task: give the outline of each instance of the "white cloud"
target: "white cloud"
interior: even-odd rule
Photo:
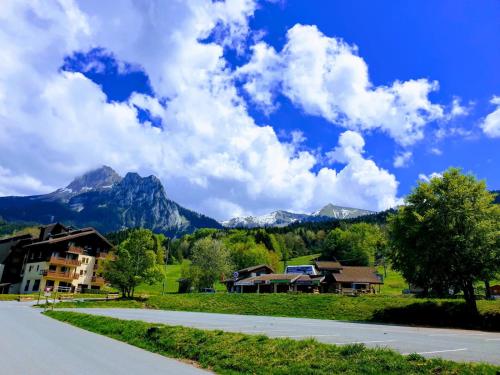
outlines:
[[[70,1],[37,3],[13,1],[0,8],[0,44],[6,59],[0,59],[0,147],[2,151],[0,158],[0,194],[27,194],[47,192],[91,168],[106,163],[122,173],[133,170],[157,174],[164,182],[169,196],[180,203],[220,219],[236,215],[261,213],[278,208],[300,211],[312,211],[329,202],[368,209],[383,209],[397,204],[397,182],[394,176],[364,157],[364,141],[360,134],[350,131],[343,133],[333,154],[346,166],[339,171],[324,167],[316,174],[312,169],[319,162],[316,154],[299,149],[305,137],[299,132],[292,134],[291,143],[280,142],[272,127],[257,125],[247,112],[245,102],[239,97],[223,54],[223,47],[240,48],[248,34],[248,18],[256,7],[253,2],[240,0],[224,2],[180,1],[139,3],[125,0],[118,7],[114,2],[84,1],[79,4]],[[127,103],[109,103],[101,88],[81,74],[59,71],[65,57],[75,51],[85,50],[101,46],[123,62],[142,67],[148,75],[157,98],[134,93]],[[138,122],[136,107],[146,109],[153,115],[162,119],[163,130]],[[200,43],[216,29],[215,43]]]
[[[437,148],[438,147],[434,147],[430,149],[430,153],[434,154],[435,155],[442,155],[442,153],[441,149]]]
[[[412,155],[413,155],[411,151],[405,151],[396,155],[393,162],[393,166],[397,168],[406,167],[411,159]]]
[[[418,179],[423,181],[426,182],[430,182],[431,179],[436,178],[442,178],[442,173],[433,172],[433,173],[427,175],[422,173],[418,175]]]
[[[461,99],[458,97],[454,97],[452,101],[451,109],[448,114],[448,119],[451,119],[455,117],[463,116],[467,116],[472,108],[474,104],[474,103],[470,102],[468,106],[462,106],[461,103]]]
[[[495,110],[487,115],[484,119],[480,126],[485,134],[489,137],[494,138],[500,137],[500,96],[493,96],[489,103],[497,106]]]
[[[273,109],[273,97],[279,91],[309,114],[321,116],[333,123],[341,125],[350,129],[367,131],[379,129],[387,133],[402,145],[410,145],[423,138],[425,124],[445,117],[443,107],[430,101],[427,95],[438,89],[438,82],[425,79],[410,80],[402,82],[396,80],[391,86],[374,86],[369,79],[367,63],[357,54],[357,48],[347,44],[340,39],[325,36],[316,27],[297,24],[288,31],[286,45],[279,53],[262,41],[253,48],[253,56],[248,64],[237,70],[236,75],[247,82],[243,86],[255,102],[269,110]]]

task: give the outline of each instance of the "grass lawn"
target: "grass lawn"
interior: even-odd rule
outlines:
[[[181,277],[181,270],[183,265],[187,265],[191,262],[185,259],[182,264],[174,264],[166,266],[166,275],[165,293],[178,293],[178,284],[177,280]],[[161,295],[163,291],[163,281],[161,281],[151,285],[147,284],[143,284],[139,285],[136,289],[136,293],[139,295]],[[222,284],[217,282],[214,286],[217,291],[225,291],[226,287]]]
[[[360,344],[338,346],[319,343],[313,340],[298,341],[284,338],[272,339],[265,336],[202,330],[183,327],[154,324],[137,321],[129,321],[69,312],[49,311],[48,316],[84,329],[110,337],[165,356],[194,361],[202,367],[210,369],[221,374],[362,374],[498,374],[500,367],[484,364],[468,364],[436,359],[427,359],[415,354],[404,356],[388,349],[369,349]]]
[[[472,320],[467,313],[464,303],[460,300],[450,300],[420,299],[408,297],[383,296],[379,295],[352,297],[329,294],[237,294],[221,293],[211,294],[194,293],[186,294],[152,295],[148,298],[143,300],[123,300],[79,303],[67,302],[58,305],[58,307],[116,307],[147,308],[167,310],[190,311],[236,314],[295,317],[324,319],[394,323],[416,325],[446,327],[476,328],[500,331],[500,301],[477,301],[481,315],[479,322]]]
[[[166,266],[166,277],[165,292],[169,293],[173,293],[178,291],[178,285],[177,281],[180,277],[182,264],[170,264]],[[151,294],[149,295],[161,294],[163,289],[163,282],[161,281],[152,285],[146,284],[140,284],[136,289],[137,294]],[[189,264],[189,260],[184,260],[182,263]]]
[[[408,284],[399,272],[395,271],[388,267],[387,270],[387,276],[384,276],[384,283],[381,287],[380,292],[384,295],[390,295],[394,296],[397,295],[401,296],[404,289],[408,289]],[[381,265],[381,267],[377,267],[377,272],[382,275],[384,275],[384,269]]]

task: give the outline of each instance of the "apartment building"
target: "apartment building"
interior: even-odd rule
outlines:
[[[56,291],[81,292],[90,289],[101,289],[105,284],[105,280],[100,274],[102,261],[110,257],[110,251],[114,246],[94,228],[86,228],[74,230],[58,223],[40,227],[40,234],[38,238],[32,238],[28,243],[24,242],[21,246],[16,246],[12,253],[22,255],[22,265],[17,278],[11,278],[10,293],[31,293],[49,288]]]

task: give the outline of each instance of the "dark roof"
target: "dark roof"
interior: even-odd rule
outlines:
[[[291,283],[296,279],[300,277],[300,275],[294,274],[264,274],[266,275],[255,276],[236,281],[235,285],[241,284],[248,285],[252,285],[256,283],[262,283],[276,281],[285,281]]]
[[[315,261],[315,265],[318,270],[337,270],[343,268],[343,267],[339,262],[335,261]]]
[[[24,234],[22,235],[14,236],[0,240],[0,245],[7,244],[6,246],[0,246],[0,264],[4,263],[11,253],[14,247],[19,245],[20,246],[28,240],[32,241],[33,237],[29,234]]]
[[[54,223],[40,226],[39,229],[40,229],[39,240],[42,241],[47,239],[54,235],[58,234],[62,232],[69,232],[70,229],[62,224],[58,222]]]
[[[33,237],[29,234],[21,234],[23,235],[11,236],[13,237],[8,237],[1,239],[0,240],[0,244],[3,243],[19,240],[25,239],[29,239]]]
[[[337,282],[343,282],[364,283],[379,284],[383,284],[380,278],[376,275],[376,271],[370,267],[361,267],[347,266],[343,266],[340,273],[333,273],[332,275]]]
[[[89,235],[90,234],[95,234],[108,244],[110,247],[114,247],[110,242],[95,229],[88,227],[90,228],[85,228],[64,233],[59,233],[61,234],[56,235],[51,238],[44,241],[39,241],[25,246],[27,247],[31,247],[39,245],[56,243],[73,239]]]
[[[274,270],[269,266],[265,264],[261,264],[259,265],[253,266],[242,269],[237,271],[239,273],[251,272],[262,268],[266,268],[272,272],[274,272]]]

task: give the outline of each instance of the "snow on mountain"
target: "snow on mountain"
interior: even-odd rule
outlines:
[[[335,219],[349,219],[367,215],[374,214],[375,212],[366,210],[337,206],[329,204],[319,210],[310,214],[306,214],[294,213],[282,210],[275,211],[264,215],[258,216],[236,217],[221,223],[224,227],[231,228],[245,228],[268,227],[283,227],[296,222],[312,222],[325,221]]]
[[[269,226],[278,227],[283,227],[295,222],[300,221],[309,216],[305,214],[299,214],[281,210],[278,210],[265,215],[257,216],[238,217],[222,222],[222,226],[232,228],[241,227],[246,228],[265,227]]]
[[[339,219],[347,219],[354,218],[367,215],[373,214],[376,212],[354,208],[344,207],[340,206],[336,206],[332,204],[328,204],[319,210],[311,214],[311,216],[320,217],[325,217]]]

